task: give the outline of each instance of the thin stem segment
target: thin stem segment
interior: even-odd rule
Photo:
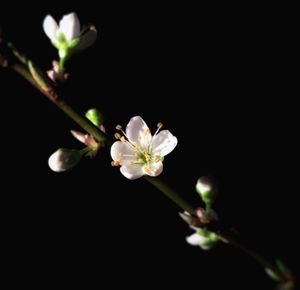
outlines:
[[[196,211],[194,207],[189,203],[186,201],[177,193],[171,188],[160,180],[160,179],[148,176],[145,176],[144,179],[146,180],[158,189],[171,200],[178,206],[183,210],[187,211],[188,212],[193,215],[195,215]]]
[[[87,132],[100,142],[106,142],[110,143],[102,132],[88,120],[84,118],[77,113],[67,104],[62,100],[57,97],[53,92],[41,88],[32,77],[25,65],[20,64],[15,64],[10,67],[35,87],[42,93],[51,101]],[[217,229],[212,231],[214,232],[221,238],[225,240],[237,249],[245,253],[250,256],[254,259],[265,268],[268,268],[274,272],[282,281],[286,281],[286,278],[276,266],[254,251],[234,239],[231,234],[226,233],[223,231]],[[196,216],[196,210],[190,203],[185,200],[177,193],[171,188],[159,179],[147,176],[143,178],[158,189],[174,203],[183,210],[188,212],[192,215]],[[85,148],[83,153],[90,150]]]
[[[254,260],[266,269],[269,269],[273,271],[281,280],[283,283],[286,279],[286,278],[283,273],[279,270],[277,266],[276,266],[265,258],[263,257],[255,251],[251,249],[247,246],[243,244],[238,241],[230,234],[223,231],[216,230],[215,233],[221,238],[227,241],[230,245],[243,252],[254,259]]]
[[[78,114],[75,110],[62,100],[55,96],[55,92],[48,90],[44,90],[38,85],[29,72],[25,66],[21,64],[15,64],[10,67],[29,82],[42,93],[52,102],[58,107],[87,132],[93,136],[94,136],[97,141],[102,142],[106,141],[106,136],[95,126],[87,119]]]

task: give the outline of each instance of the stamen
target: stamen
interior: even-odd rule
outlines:
[[[157,125],[158,129],[160,129],[164,126],[163,125],[160,121]]]
[[[160,122],[158,123],[157,124],[157,129],[153,137],[155,137],[160,130],[163,126],[164,125]]]
[[[127,141],[125,137],[123,136],[121,136],[120,139],[120,141],[125,142]]]
[[[117,128],[115,129],[121,131],[122,134],[128,139],[128,138],[125,132],[122,128],[122,126],[118,124],[115,128]]]
[[[116,139],[120,139],[124,136],[121,136],[118,132],[114,134],[114,136]]]

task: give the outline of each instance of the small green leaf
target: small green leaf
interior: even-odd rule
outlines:
[[[269,277],[270,278],[274,281],[277,282],[281,282],[282,280],[274,271],[269,268],[265,268],[265,271],[266,273]]]
[[[99,127],[103,124],[104,120],[102,113],[99,110],[95,108],[88,110],[85,115],[87,119],[91,121],[95,126]]]
[[[212,179],[212,178],[205,176],[199,178],[196,184],[196,190],[199,195],[204,203],[205,203],[207,214],[211,209],[212,205],[215,200],[216,196],[217,188],[215,183]]]
[[[48,91],[48,92],[53,90],[52,86],[48,78],[31,60],[28,60],[28,67],[31,74],[33,78],[43,91]]]
[[[290,276],[291,274],[291,270],[279,259],[277,259],[276,262],[276,264],[279,270],[286,276]]]
[[[68,44],[68,46],[71,50],[72,49],[78,46],[78,45],[80,41],[80,39],[78,38],[74,38],[76,39],[72,39]]]

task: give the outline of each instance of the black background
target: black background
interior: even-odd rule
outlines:
[[[222,219],[232,225],[247,242],[267,257],[280,257],[295,270],[296,264],[296,253],[298,174],[298,109],[296,105],[294,52],[295,24],[292,8],[251,6],[247,7],[225,6],[153,5],[108,4],[103,2],[98,7],[90,3],[41,8],[17,4],[1,6],[0,21],[3,25],[4,34],[45,70],[49,69],[51,60],[58,56],[41,29],[43,19],[48,12],[58,19],[64,14],[75,11],[83,24],[90,22],[96,24],[100,37],[95,45],[68,62],[67,66],[72,77],[62,89],[66,101],[81,113],[92,107],[98,107],[106,117],[106,130],[112,135],[116,124],[126,125],[131,116],[141,115],[153,130],[159,120],[179,139],[178,147],[165,160],[165,170],[160,177],[192,203],[202,205],[193,188],[197,178],[203,175],[214,175],[219,182],[220,189],[216,209]],[[2,192],[4,252],[8,257],[6,267],[12,276],[11,283],[20,282],[25,285],[56,285],[61,278],[60,286],[81,283],[86,289],[90,283],[110,289],[117,286],[138,288],[167,286],[174,282],[181,288],[197,287],[204,289],[272,289],[272,284],[258,265],[246,256],[225,245],[220,245],[208,253],[187,245],[184,238],[192,232],[177,216],[178,208],[144,180],[129,181],[110,165],[110,157],[104,149],[95,160],[85,160],[71,172],[60,174],[51,172],[47,164],[48,156],[59,147],[80,148],[80,144],[69,135],[69,129],[80,129],[44,97],[14,73],[0,69],[2,134],[3,186]]]

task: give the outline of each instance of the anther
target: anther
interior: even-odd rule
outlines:
[[[111,164],[113,167],[119,166],[120,165],[119,161],[112,161]]]
[[[163,125],[160,121],[157,125],[157,126],[160,130],[163,126]]]

